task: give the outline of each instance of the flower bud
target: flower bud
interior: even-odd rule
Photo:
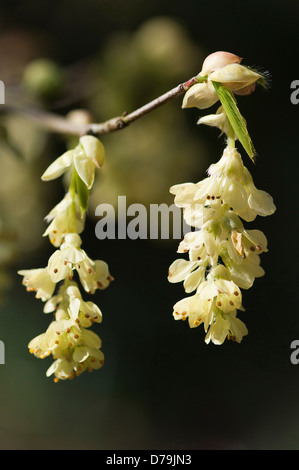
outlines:
[[[210,74],[216,70],[226,66],[226,65],[235,63],[238,64],[241,62],[242,58],[234,54],[228,52],[222,51],[218,51],[207,56],[203,63],[202,68],[200,75],[203,76]]]
[[[202,83],[198,83],[192,86],[185,94],[182,105],[182,108],[187,108],[196,107],[200,109],[205,109],[210,107],[217,102],[219,98],[211,82],[204,82]]]

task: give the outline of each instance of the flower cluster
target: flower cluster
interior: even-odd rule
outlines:
[[[170,192],[175,195],[174,203],[184,210],[184,218],[188,225],[196,229],[187,233],[179,245],[178,253],[189,253],[189,260],[177,259],[170,265],[168,279],[171,283],[182,282],[186,293],[193,295],[182,299],[174,305],[173,315],[176,320],[188,320],[190,328],[194,328],[203,323],[206,334],[205,343],[222,344],[226,338],[239,342],[247,332],[246,326],[237,316],[237,310],[243,310],[241,289],[249,289],[253,284],[255,279],[264,275],[264,271],[260,265],[260,254],[267,251],[267,239],[260,230],[246,230],[241,219],[247,222],[255,220],[256,216],[267,216],[273,214],[276,209],[271,196],[263,190],[257,189],[248,170],[244,165],[241,157],[235,146],[235,136],[231,136],[231,127],[227,115],[222,111],[222,125],[225,121],[228,136],[227,145],[219,162],[210,166],[207,178],[195,184],[191,183],[179,184],[170,188]],[[223,52],[210,55],[203,64],[204,74],[211,76],[217,72],[219,76],[225,76],[227,68],[238,65],[238,56]],[[199,107],[206,106],[206,99],[191,93],[193,87],[185,94],[184,103],[188,102],[191,95],[193,105]],[[238,85],[241,71],[237,69],[236,76],[231,75],[230,87],[239,91]],[[248,91],[252,83],[247,82],[248,72],[246,68],[242,89]],[[218,119],[219,114],[207,117],[208,124]],[[231,59],[231,65],[226,64]]]
[[[44,358],[52,354],[54,361],[47,371],[46,376],[54,375],[55,382],[79,375],[86,370],[100,369],[104,362],[104,356],[101,350],[101,341],[97,334],[88,329],[92,324],[102,322],[102,313],[98,306],[92,302],[85,302],[80,292],[78,282],[73,278],[76,273],[82,287],[87,293],[94,294],[97,289],[105,289],[113,279],[109,272],[108,264],[101,260],[92,260],[81,247],[82,241],[79,233],[83,232],[86,199],[94,181],[94,172],[96,167],[101,167],[104,161],[104,148],[99,140],[91,136],[83,136],[76,148],[67,152],[52,163],[41,178],[46,181],[57,178],[67,171],[71,172],[70,186],[63,200],[53,208],[46,218],[49,225],[44,234],[57,249],[51,256],[46,267],[37,269],[21,270],[17,273],[23,276],[23,283],[29,291],[36,291],[36,297],[44,302],[44,313],[54,313],[54,319],[50,324],[46,332],[34,338],[28,345],[29,351],[39,358]]]

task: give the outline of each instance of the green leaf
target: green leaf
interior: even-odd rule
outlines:
[[[254,157],[256,154],[256,152],[249,134],[247,128],[246,122],[239,110],[237,104],[236,100],[232,92],[230,91],[221,84],[213,81],[212,82],[220,100],[227,117],[236,135],[250,158],[254,161]]]
[[[89,194],[89,190],[76,171],[75,170],[76,176],[76,188],[79,199],[79,200],[80,205],[82,216],[87,209],[88,205]]]

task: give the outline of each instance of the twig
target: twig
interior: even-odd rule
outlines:
[[[65,134],[82,136],[87,134],[96,136],[116,131],[125,128],[131,123],[168,102],[174,98],[182,94],[199,81],[195,76],[187,81],[177,86],[159,97],[130,113],[110,119],[102,123],[81,124],[74,123],[60,116],[40,109],[20,106],[12,104],[3,106],[5,110],[24,115],[46,129],[59,133]]]

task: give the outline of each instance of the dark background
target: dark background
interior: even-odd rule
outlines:
[[[290,343],[299,337],[299,322],[297,302],[297,213],[298,130],[299,108],[290,103],[290,83],[298,77],[297,41],[299,4],[293,0],[240,2],[232,1],[122,1],[44,1],[0,2],[1,33],[22,29],[43,37],[44,53],[66,66],[100,53],[113,32],[123,30],[134,33],[144,21],[158,16],[169,17],[181,22],[194,43],[200,44],[205,55],[218,50],[230,51],[244,57],[244,63],[258,66],[271,73],[271,85],[268,91],[259,90],[252,96],[240,100],[240,107],[246,119],[259,156],[255,166],[248,159],[244,160],[252,174],[257,187],[266,190],[273,196],[277,209],[273,217],[256,219],[253,226],[266,232],[270,251],[261,258],[265,273],[244,296],[245,313],[240,313],[250,332],[240,345],[227,342],[220,347],[205,344],[203,329],[190,330],[187,325],[172,319],[172,305],[185,295],[182,286],[169,284],[167,280],[168,267],[176,257],[177,241],[120,240],[98,241],[94,233],[94,220],[89,219],[82,241],[90,256],[105,258],[116,280],[107,290],[96,294],[94,301],[100,305],[104,316],[103,324],[96,330],[102,338],[106,361],[102,370],[57,384],[44,376],[50,360],[39,361],[28,354],[27,345],[31,338],[47,328],[49,317],[43,315],[41,303],[27,293],[16,276],[1,308],[0,335],[6,346],[6,364],[1,366],[0,447],[6,449],[299,449],[299,367],[290,362]],[[216,137],[215,130],[196,128],[197,112],[191,109],[187,114],[191,133],[203,139],[209,151],[209,164],[219,159],[224,142]],[[18,269],[43,266],[52,252],[47,239],[36,251],[19,259],[12,268],[12,274]],[[194,56],[194,75],[200,71],[202,60]],[[149,88],[147,96],[140,96],[140,105],[152,98]],[[195,182],[204,176],[202,169],[193,175]],[[130,132],[134,139],[134,126],[121,132]],[[171,135],[172,128],[164,130]],[[181,81],[189,77],[182,74]],[[52,199],[58,201],[56,192]]]

